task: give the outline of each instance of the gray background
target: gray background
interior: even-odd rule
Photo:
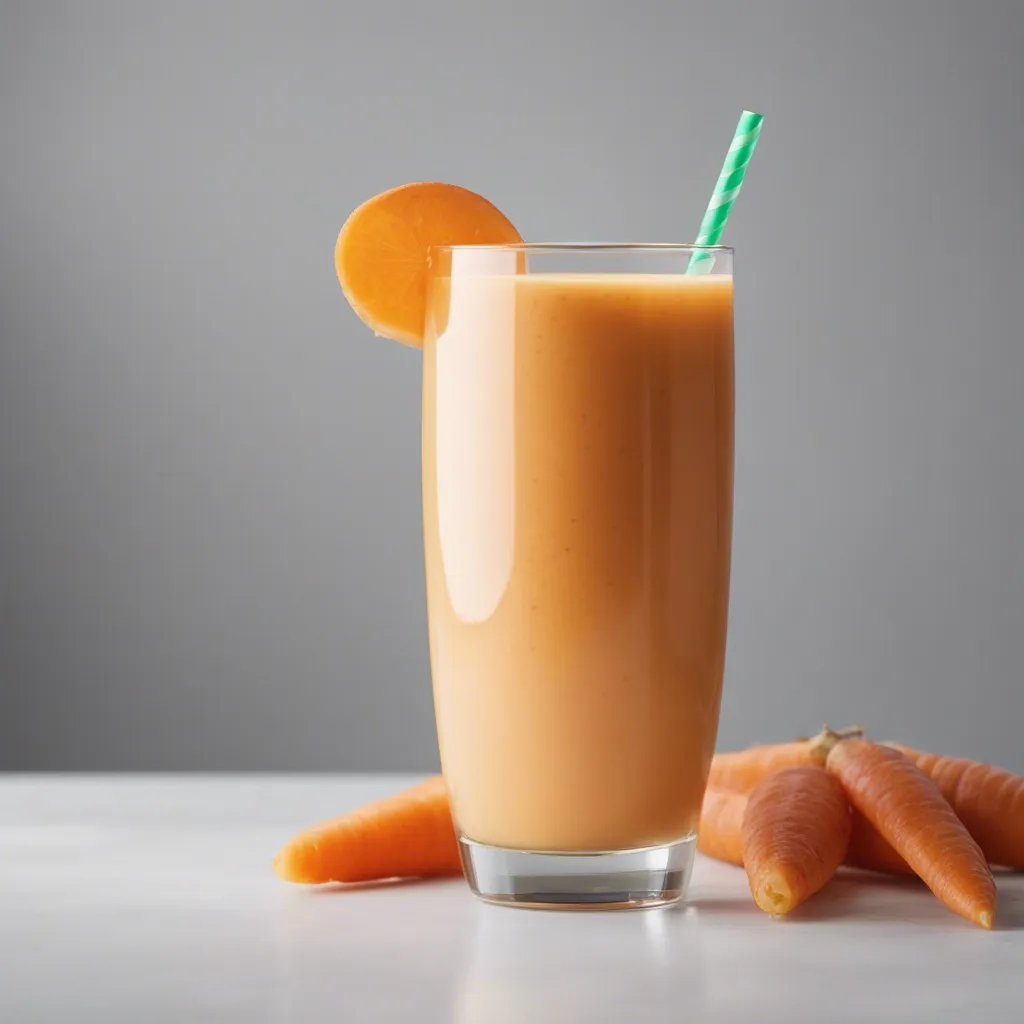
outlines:
[[[437,178],[471,186],[497,202],[530,239],[691,239],[741,108],[764,110],[766,128],[726,240],[738,248],[738,413],[734,585],[721,743],[730,746],[861,720],[883,735],[1024,767],[1024,342],[1024,201],[1024,5],[1009,3],[443,3],[2,3],[0,24],[0,768],[424,769],[435,764],[425,623],[419,502],[419,353],[372,337],[345,305],[334,276],[331,250],[342,219],[363,198],[402,181]]]

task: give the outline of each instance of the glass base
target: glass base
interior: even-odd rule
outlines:
[[[460,839],[461,857],[465,875],[474,894],[490,903],[538,909],[629,909],[664,906],[675,902],[685,895],[694,860],[695,836],[672,844],[622,852],[562,853],[514,850],[483,845],[464,838]]]

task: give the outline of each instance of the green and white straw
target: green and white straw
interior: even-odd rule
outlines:
[[[699,246],[710,246],[718,244],[733,205],[740,191],[744,176],[758,139],[764,117],[760,114],[744,110],[740,118],[712,196],[704,216],[695,244]],[[710,272],[714,265],[714,256],[703,251],[692,254],[686,273],[696,274]]]

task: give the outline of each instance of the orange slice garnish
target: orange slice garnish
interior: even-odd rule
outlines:
[[[335,250],[335,266],[343,292],[355,312],[376,334],[414,346],[422,346],[425,320],[428,256],[431,246],[516,243],[523,240],[513,225],[495,206],[481,196],[460,186],[433,182],[408,184],[386,191],[364,202],[351,214],[340,231]]]

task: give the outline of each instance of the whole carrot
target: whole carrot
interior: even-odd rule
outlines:
[[[716,753],[712,760],[708,785],[716,789],[730,789],[749,793],[765,777],[784,768],[824,763],[824,744],[830,736],[851,737],[864,735],[860,727],[854,726],[835,732],[826,728],[816,736],[777,744],[756,745],[741,750]]]
[[[741,831],[742,857],[755,903],[769,914],[787,914],[826,885],[844,859],[850,837],[851,823],[849,802],[838,780],[821,767],[810,765],[784,769],[773,774],[758,784],[748,801]]]
[[[704,855],[742,867],[741,829],[748,796],[745,792],[708,788],[705,793],[698,830],[697,848]]]
[[[461,873],[458,844],[451,817],[446,790],[441,776],[434,776],[408,789],[311,828],[297,835],[284,846],[272,863],[276,872],[283,880],[300,883],[356,882],[396,877],[455,875]]]
[[[931,778],[982,850],[990,863],[1024,870],[1024,777],[981,762],[922,752],[897,744],[888,744],[912,760],[922,772]]]
[[[841,782],[851,802],[895,849],[941,901],[957,913],[987,929],[992,926],[996,900],[995,884],[983,853],[936,786],[914,763],[897,750],[861,739],[853,738],[835,742],[827,756],[826,766]]]

